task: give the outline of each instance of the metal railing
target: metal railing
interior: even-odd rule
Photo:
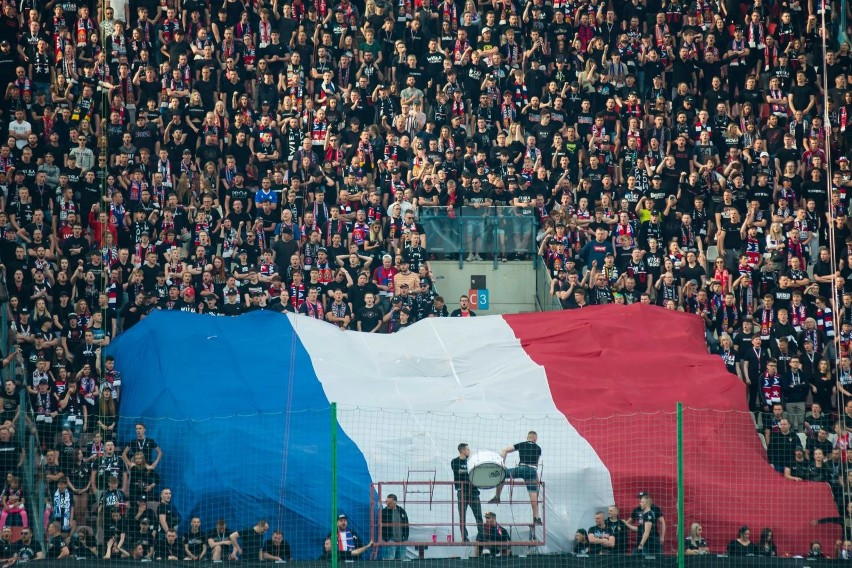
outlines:
[[[557,311],[562,309],[560,301],[550,293],[552,278],[550,271],[544,262],[537,262],[535,271],[536,289],[535,298],[537,311]]]
[[[484,207],[478,208],[466,206],[448,210],[446,207],[420,207],[417,211],[419,221],[427,235],[429,252],[440,255],[457,256],[460,269],[469,255],[478,256],[479,260],[490,259],[496,269],[502,258],[520,255],[534,259],[536,251],[535,233],[538,227],[538,219],[532,210],[513,207]]]

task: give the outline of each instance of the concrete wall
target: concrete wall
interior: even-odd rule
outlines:
[[[477,314],[500,314],[536,311],[536,272],[532,261],[515,261],[498,264],[495,271],[492,261],[483,261],[465,262],[461,270],[457,261],[431,261],[431,265],[436,281],[436,288],[439,294],[443,296],[450,311],[458,307],[458,298],[463,294],[467,294],[471,288],[471,276],[485,276],[485,287],[489,290],[490,304],[488,311],[473,308]]]

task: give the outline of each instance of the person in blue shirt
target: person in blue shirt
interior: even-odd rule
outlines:
[[[267,202],[272,204],[271,210],[276,210],[279,202],[279,194],[271,189],[271,178],[264,176],[261,181],[261,186],[255,193],[254,197],[255,205],[259,208],[263,203]]]
[[[604,260],[607,254],[615,254],[612,243],[607,238],[607,231],[602,228],[598,228],[595,233],[595,239],[588,242],[584,245],[579,254],[579,257],[585,266],[589,269],[593,266],[603,266]]]

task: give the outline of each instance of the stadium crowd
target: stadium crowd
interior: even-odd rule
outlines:
[[[847,460],[852,399],[852,225],[848,217],[852,170],[849,165],[852,56],[848,43],[836,40],[840,2],[788,0],[440,0],[223,0],[6,0],[0,12],[0,130],[9,135],[0,150],[0,249],[10,344],[2,364],[17,369],[4,385],[0,467],[6,479],[1,526],[28,527],[36,521],[32,504],[24,504],[19,469],[25,458],[15,439],[21,411],[19,389],[28,391],[28,427],[38,438],[47,490],[48,555],[112,553],[134,557],[177,546],[167,494],[154,495],[160,451],[142,433],[118,452],[115,436],[121,381],[114,362],[101,349],[156,308],[228,316],[259,309],[299,313],[362,332],[395,332],[424,317],[474,316],[464,295],[453,313],[435,290],[430,261],[454,254],[430,252],[425,217],[441,217],[464,245],[459,260],[522,261],[537,253],[553,278],[550,292],[566,310],[600,304],[645,302],[696,314],[704,320],[709,349],[745,382],[774,466],[789,478],[830,482],[849,531]],[[163,535],[157,542],[121,541],[122,527],[147,519],[149,498],[166,512],[146,520]],[[480,243],[487,218],[499,219],[498,245],[490,255]],[[530,220],[535,235],[518,235],[515,218]],[[97,527],[66,542],[71,524]],[[216,547],[233,539],[222,524]],[[28,547],[33,531],[23,527],[21,541]],[[178,546],[178,557],[199,550]]]

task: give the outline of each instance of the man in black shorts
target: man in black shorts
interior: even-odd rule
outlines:
[[[457,493],[458,501],[459,516],[463,541],[469,541],[466,525],[466,509],[470,506],[477,523],[478,534],[481,534],[483,529],[483,521],[479,490],[470,483],[467,466],[470,449],[467,443],[459,443],[458,448],[459,456],[450,461],[454,477],[454,482]]]
[[[507,447],[502,450],[501,454],[505,462],[507,455],[516,451],[519,453],[519,462],[517,467],[507,469],[507,475],[511,478],[520,478],[525,481],[533,513],[534,524],[541,525],[542,521],[539,513],[538,492],[538,464],[541,454],[541,449],[537,442],[537,433],[531,430],[527,435],[527,440]],[[496,494],[488,503],[499,504],[502,490],[504,484],[502,483],[496,487]]]

